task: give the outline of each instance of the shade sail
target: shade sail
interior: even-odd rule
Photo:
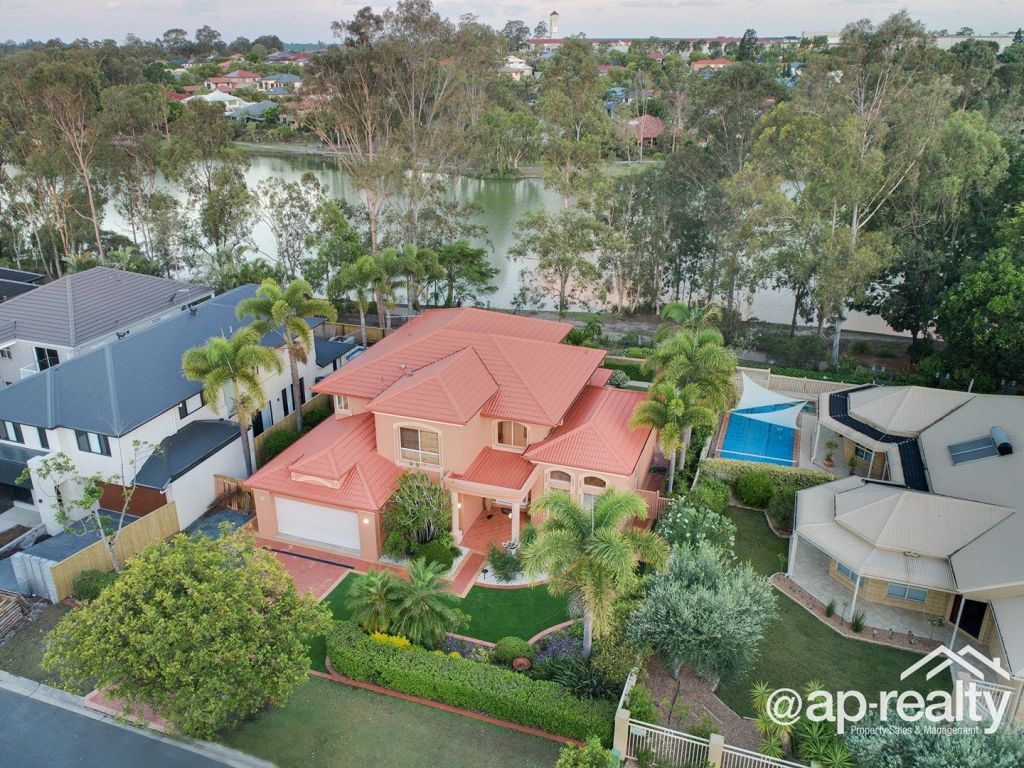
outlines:
[[[767,406],[779,406],[798,403],[802,405],[804,401],[779,394],[768,389],[756,383],[745,374],[741,372],[742,394],[739,402],[733,412],[746,411],[756,408],[763,408]]]
[[[795,429],[798,416],[804,407],[803,400],[794,405],[770,410],[752,411],[743,412],[738,410],[733,411],[733,416],[739,416],[775,425],[783,426],[788,428]]]

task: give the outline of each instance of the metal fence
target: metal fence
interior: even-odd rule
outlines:
[[[766,756],[762,754],[736,747],[726,745],[723,749],[721,768],[807,768],[803,764]]]
[[[707,740],[651,724],[631,720],[629,724],[628,747],[626,757],[653,768],[684,766],[703,766],[708,763],[710,747]]]

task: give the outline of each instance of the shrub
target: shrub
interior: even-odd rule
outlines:
[[[594,641],[591,665],[596,672],[611,683],[616,689],[620,689],[633,669],[643,665],[649,655],[649,650],[633,643],[626,637],[621,622],[611,632]]]
[[[852,631],[858,633],[862,632],[866,625],[866,617],[863,611],[857,611],[851,619],[850,626]]]
[[[559,735],[581,740],[596,735],[603,743],[610,743],[615,704],[609,701],[589,701],[575,697],[556,683],[534,679],[505,668],[442,655],[416,648],[403,650],[373,641],[351,622],[336,622],[328,638],[328,655],[339,673],[353,679],[372,683],[411,695],[478,712]]]
[[[735,492],[740,501],[746,505],[759,508],[765,508],[771,499],[773,488],[772,480],[766,473],[752,472],[738,478],[735,485]]]
[[[611,359],[606,358],[602,365],[605,368],[623,371],[631,380],[638,381],[652,381],[652,374],[642,369],[640,360],[631,360],[616,358]]]
[[[830,618],[834,616],[837,606],[835,598],[829,600],[829,601],[825,608],[825,614],[826,618]]]
[[[687,495],[690,501],[694,506],[703,507],[719,514],[723,513],[728,506],[731,496],[729,485],[716,477],[702,476],[693,488]]]
[[[332,414],[332,409],[327,406],[316,406],[308,409],[303,412],[303,427],[304,431],[309,431],[322,422]]]
[[[117,580],[117,574],[113,572],[106,572],[94,569],[90,569],[81,572],[74,577],[72,584],[73,593],[80,601],[87,602],[93,600],[98,597],[101,591]]]
[[[658,522],[658,533],[671,545],[694,547],[705,542],[731,551],[735,543],[736,526],[727,516],[703,507],[694,507],[684,496],[673,500]]]
[[[872,350],[871,344],[867,340],[861,339],[857,339],[850,343],[848,350],[849,354],[856,355],[867,355],[871,354]]]
[[[555,768],[608,768],[612,763],[611,753],[602,747],[600,740],[592,736],[583,747],[568,745],[561,749]]]
[[[408,639],[402,636],[391,635],[379,632],[373,632],[370,636],[374,641],[393,646],[397,648],[407,649],[413,647]]]
[[[657,712],[652,695],[648,689],[641,684],[637,683],[633,687],[627,696],[626,707],[629,710],[631,719],[649,723],[655,723],[657,718]]]
[[[836,477],[830,473],[819,470],[787,467],[740,460],[716,458],[706,458],[701,463],[701,480],[715,478],[733,486],[744,474],[756,473],[768,476],[773,485],[788,485],[798,490],[834,481]]]
[[[791,526],[795,503],[796,489],[790,486],[783,486],[779,485],[774,487],[768,504],[768,511],[774,519],[787,529]]]
[[[510,665],[515,659],[520,657],[532,660],[534,658],[535,650],[527,641],[518,637],[510,636],[501,639],[497,642],[491,654],[493,660],[497,663],[505,665]]]
[[[397,537],[387,544],[389,557],[398,550],[402,541],[402,555],[416,555],[419,548],[437,538],[451,527],[451,498],[449,490],[439,483],[435,483],[423,472],[407,472],[398,479],[398,486],[387,506],[382,520],[383,529],[387,532],[386,539]]]
[[[506,551],[497,545],[489,543],[487,561],[495,577],[499,582],[506,583],[514,581],[522,572],[522,566],[518,554]]]
[[[545,668],[541,674],[546,679],[556,682],[575,696],[592,699],[613,698],[620,689],[620,685],[608,679],[587,660],[574,657],[563,657],[547,660],[544,664]]]
[[[620,370],[614,370],[608,382],[609,386],[617,388],[623,388],[629,385],[630,381],[628,374]]]
[[[455,557],[451,546],[446,545],[441,539],[436,539],[421,547],[418,552],[418,556],[424,558],[428,564],[436,563],[440,565],[444,573],[448,572],[452,567]]]
[[[282,428],[268,433],[262,444],[263,462],[266,463],[281,453],[301,437],[298,433],[292,430]]]

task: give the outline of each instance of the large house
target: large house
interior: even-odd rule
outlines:
[[[499,544],[518,540],[530,503],[548,490],[565,490],[587,505],[607,488],[642,489],[655,453],[656,436],[650,428],[630,428],[630,418],[643,393],[606,387],[611,371],[600,368],[605,351],[561,344],[572,325],[477,309],[435,309],[426,311],[313,388],[334,397],[335,418],[328,419],[249,478],[247,485],[254,490],[258,529],[263,538],[377,561],[382,553],[382,512],[403,472],[423,472],[452,491],[452,535],[467,549],[485,549],[489,539]]]
[[[201,382],[187,380],[181,370],[182,353],[216,335],[230,335],[244,324],[235,317],[239,302],[254,295],[257,287],[249,284],[225,293],[82,354],[0,390],[0,491],[12,504],[37,513],[51,535],[62,530],[57,517],[55,488],[37,472],[43,457],[61,450],[70,457],[80,475],[117,476],[121,482],[108,484],[101,505],[109,509],[121,509],[123,485],[136,485],[130,512],[142,515],[175,500],[182,528],[201,516],[215,495],[212,474],[244,475],[239,426],[222,410],[214,411],[203,399]],[[261,344],[277,349],[283,364],[282,373],[264,372],[263,384],[268,400],[252,426],[255,434],[288,415],[295,407],[287,358],[281,334],[268,332]],[[316,380],[332,372],[351,344],[318,341],[316,353],[307,364],[300,364],[302,401]],[[17,482],[26,467],[31,471],[31,482]]]
[[[214,295],[211,288],[156,276],[146,275],[103,267],[95,267],[40,286],[22,282],[25,290],[0,304],[0,381],[7,386],[104,344],[147,327],[157,321],[178,314],[190,305]]]
[[[1002,662],[1013,678],[989,681],[1012,688],[1012,712],[1024,720],[1024,560],[1021,556],[1024,525],[1024,398],[909,387],[862,387],[820,395],[812,456],[819,454],[823,440],[852,471],[849,476],[798,493],[787,575],[821,600],[832,595],[847,620],[859,611],[867,612],[868,624],[924,636],[934,633],[937,619],[948,645],[976,644]]]

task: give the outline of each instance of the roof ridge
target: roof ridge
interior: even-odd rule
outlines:
[[[104,347],[106,369],[109,382],[108,389],[110,400],[112,419],[114,423],[110,426],[115,430],[115,434],[120,435],[121,421],[117,390],[117,384],[116,377],[114,373],[112,348],[109,344]]]
[[[66,300],[68,313],[69,335],[69,339],[72,347],[77,346],[77,330],[75,322],[74,303],[71,275],[68,275],[65,285]]]
[[[488,337],[508,364],[510,369],[521,383],[539,410],[553,423],[555,423],[554,417],[550,414],[545,406],[541,403],[540,399],[527,378],[522,373],[503,347],[496,343],[495,339],[499,334],[487,333],[489,334],[480,334]],[[501,336],[501,338],[510,338],[522,341],[523,337],[515,337]],[[561,342],[541,342],[555,344]],[[561,413],[560,417],[565,415]]]

